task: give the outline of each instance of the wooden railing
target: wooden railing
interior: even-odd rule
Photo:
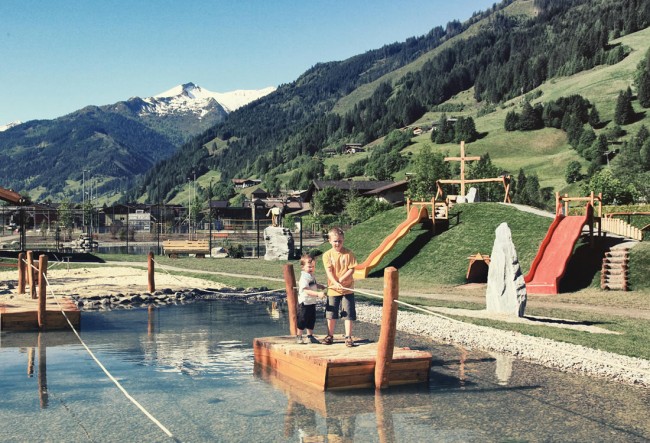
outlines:
[[[640,241],[643,239],[643,233],[641,229],[635,227],[620,219],[609,217],[605,217],[600,220],[602,230],[618,235],[634,239]]]

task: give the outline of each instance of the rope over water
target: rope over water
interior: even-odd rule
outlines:
[[[148,418],[155,424],[169,437],[176,440],[173,434],[158,420],[150,413],[133,397],[125,389],[119,382],[106,368],[98,359],[86,344],[72,324],[65,312],[58,298],[52,289],[49,280],[45,274],[42,274],[45,280],[48,288],[61,312],[66,320],[71,329],[78,339],[81,344],[91,357],[107,376],[125,396],[128,399]],[[35,270],[39,270],[34,265],[30,265]],[[26,260],[22,260],[29,266],[30,266]]]

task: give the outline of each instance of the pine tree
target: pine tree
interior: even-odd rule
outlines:
[[[544,126],[541,118],[541,113],[538,112],[538,110],[532,107],[529,102],[525,102],[523,106],[522,113],[519,120],[519,129],[523,131],[540,129]]]
[[[640,62],[637,71],[636,85],[637,87],[637,95],[640,105],[645,108],[650,107],[650,48],[646,54],[645,58]]]
[[[600,123],[600,117],[595,105],[590,109],[590,110],[588,118],[588,122],[592,128],[593,128],[597,127]]]
[[[631,103],[632,99],[632,95],[630,87],[625,91],[621,91],[618,96],[616,105],[615,112],[614,120],[616,124],[623,125],[631,123],[634,121],[635,114]]]
[[[507,131],[515,131],[518,129],[519,121],[519,117],[516,111],[512,110],[507,113],[505,119],[504,125],[504,129]]]
[[[565,175],[565,179],[567,184],[574,183],[581,180],[582,178],[581,170],[581,166],[580,162],[574,160],[568,163],[566,168]]]

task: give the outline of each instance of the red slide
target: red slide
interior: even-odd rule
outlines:
[[[549,228],[547,234],[542,242],[529,272],[525,277],[526,288],[528,294],[559,294],[559,283],[565,272],[567,263],[572,254],[575,245],[582,232],[582,228],[589,220],[593,212],[593,208],[589,203],[585,216],[565,216],[559,213]]]
[[[414,225],[428,218],[428,212],[425,206],[419,207],[413,206],[410,210],[407,219],[396,228],[393,233],[386,237],[379,247],[374,250],[363,263],[356,266],[353,274],[354,279],[362,279],[366,278],[368,274],[382,259],[386,253],[390,251],[398,240],[405,236]]]

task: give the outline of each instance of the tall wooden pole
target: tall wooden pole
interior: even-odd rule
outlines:
[[[296,335],[297,321],[297,297],[295,289],[296,285],[295,277],[293,267],[293,265],[289,263],[284,266],[283,274],[287,296],[287,301],[289,316],[289,321],[290,335],[292,336]]]
[[[25,260],[26,256],[24,252],[20,252],[18,255],[18,294],[25,294],[26,278],[26,267]]]
[[[48,258],[46,254],[41,254],[39,258],[38,287],[38,322],[40,330],[44,330],[46,326],[46,306],[47,288],[46,275],[48,263]]]
[[[35,285],[34,270],[33,251],[27,251],[27,258],[26,271],[28,279],[28,283],[30,287],[30,294],[32,299],[36,299],[36,291]]]
[[[397,269],[393,267],[387,267],[384,273],[384,281],[382,319],[379,342],[378,340],[376,363],[375,368],[375,385],[376,389],[382,389],[388,387],[390,375],[390,368],[393,355],[396,331],[396,327],[398,308],[395,302],[398,298],[399,292],[399,282]]]
[[[155,270],[154,257],[154,253],[150,251],[148,254],[148,289],[149,293],[151,293],[155,292]]]

